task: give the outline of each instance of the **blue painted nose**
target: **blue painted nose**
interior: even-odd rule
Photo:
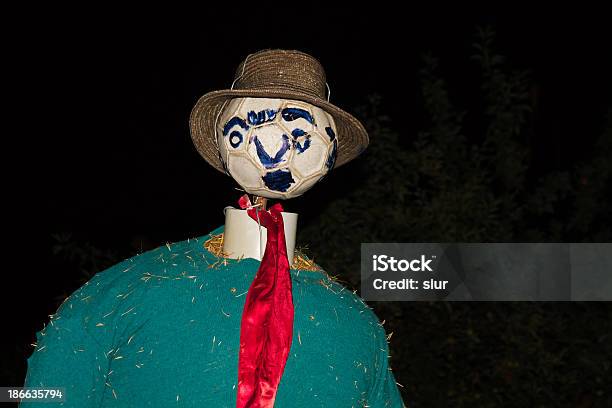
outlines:
[[[281,146],[272,157],[267,151],[263,144],[259,139],[257,135],[254,136],[254,142],[256,147],[257,155],[259,159],[263,166],[267,169],[273,168],[282,162],[285,155],[289,150],[291,145],[289,141],[289,137],[284,134],[281,135],[282,141]]]

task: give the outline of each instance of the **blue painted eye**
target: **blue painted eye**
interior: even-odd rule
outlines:
[[[303,130],[298,128],[295,128],[291,133],[294,138],[297,138],[301,136],[303,136],[307,133]]]
[[[230,133],[229,139],[230,145],[234,148],[235,148],[239,147],[243,140],[243,138],[242,134],[238,131],[234,131]]]
[[[296,128],[291,133],[293,137],[292,143],[293,147],[297,150],[297,154],[301,154],[309,148],[311,144],[310,135],[302,129]],[[297,140],[302,137],[306,138],[301,143]]]

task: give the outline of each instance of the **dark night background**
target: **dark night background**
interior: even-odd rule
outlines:
[[[612,30],[602,14],[558,13],[474,13],[464,16],[453,11],[372,13],[354,10],[301,17],[281,9],[275,18],[258,16],[252,24],[243,15],[210,13],[195,21],[107,16],[62,19],[36,26],[36,34],[22,44],[12,43],[24,67],[15,85],[22,87],[17,108],[25,113],[14,141],[27,152],[18,159],[5,145],[5,191],[10,208],[5,213],[6,260],[18,266],[3,271],[16,281],[3,287],[11,324],[3,336],[0,385],[22,385],[32,341],[62,300],[99,271],[123,259],[162,244],[202,235],[223,224],[222,207],[234,204],[239,196],[231,179],[217,172],[198,156],[189,136],[188,115],[198,97],[209,91],[230,87],[237,64],[249,53],[265,48],[296,48],[319,58],[326,70],[332,102],[361,118],[370,134],[371,146],[359,159],[335,171],[304,196],[284,203],[286,210],[300,213],[298,239],[307,254],[350,287],[359,288],[359,243],[376,241],[501,242],[507,241],[610,242],[612,236],[609,200],[612,141]],[[372,304],[390,334],[391,364],[408,406],[612,407],[612,307],[607,303],[439,303]]]

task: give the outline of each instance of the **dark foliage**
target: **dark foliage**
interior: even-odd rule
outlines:
[[[604,242],[612,239],[612,219],[609,206],[612,132],[612,111],[602,122],[603,130],[589,162],[567,164],[566,168],[538,174],[533,168],[537,159],[530,150],[530,139],[537,138],[532,117],[531,82],[528,72],[508,72],[504,57],[494,52],[492,31],[485,29],[479,31],[473,58],[481,80],[479,104],[471,111],[458,108],[454,102],[464,95],[451,95],[446,82],[437,72],[438,60],[427,54],[420,75],[423,100],[428,118],[423,127],[409,144],[404,141],[411,136],[396,131],[379,109],[380,101],[376,96],[359,112],[371,136],[371,145],[351,177],[360,181],[345,196],[334,198],[300,234],[301,241],[307,242],[320,263],[357,289],[361,242]],[[448,406],[510,407],[545,406],[611,406],[612,400],[608,385],[612,383],[612,308],[609,304],[485,303],[378,303],[373,306],[386,323],[387,332],[395,332],[391,339],[392,363],[398,382],[403,383],[405,400],[413,407]],[[475,116],[478,126],[467,126],[466,116]]]

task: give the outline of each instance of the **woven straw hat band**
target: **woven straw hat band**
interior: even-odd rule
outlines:
[[[233,89],[261,89],[280,88],[324,99],[326,91],[326,77],[322,66],[317,60],[309,55],[296,51],[271,50],[262,51],[249,55],[239,66],[236,72],[234,85]]]

